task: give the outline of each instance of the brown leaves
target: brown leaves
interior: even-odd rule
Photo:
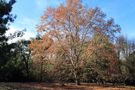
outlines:
[[[72,8],[80,3],[80,0],[66,0],[67,7],[71,8],[70,7]]]
[[[88,14],[90,17],[91,19],[94,15],[94,9],[91,8],[88,12]]]
[[[65,7],[61,5],[61,6],[56,9],[55,13],[55,17],[54,17],[56,20],[61,19],[65,19],[66,17],[67,11]]]
[[[42,60],[47,57],[49,57],[49,59],[58,60],[58,61],[62,60],[63,61],[68,60],[68,65],[69,63],[71,67],[74,74],[78,73],[80,68],[82,68],[83,65],[86,60],[91,58],[93,55],[100,60],[100,59],[112,62],[116,61],[115,60],[114,55],[115,57],[115,52],[113,46],[113,45],[110,41],[110,37],[113,37],[114,33],[114,30],[120,29],[114,24],[113,20],[106,20],[105,16],[106,16],[99,8],[89,9],[85,8],[82,3],[81,0],[66,0],[67,3],[59,6],[60,7],[54,8],[49,8],[45,11],[43,16],[41,17],[41,21],[37,28],[38,32],[42,33],[41,34],[41,39],[32,41],[30,47],[36,56],[37,54],[39,58],[37,59]],[[66,61],[64,64],[67,65]],[[48,56],[52,55],[52,57]]]
[[[45,48],[46,51],[53,43],[53,40],[50,38],[48,37],[50,36],[44,35],[42,38],[42,43]]]
[[[51,8],[47,8],[47,9],[44,14],[45,15],[41,16],[41,20],[44,20],[51,16],[55,15],[54,14],[55,9]]]
[[[55,38],[59,37],[60,33],[58,30],[53,30],[49,32],[48,31],[48,35],[52,37],[56,37]]]
[[[110,36],[115,34],[113,33],[115,32],[111,32],[115,29],[114,28],[117,30],[119,28],[115,27],[117,28],[113,27],[115,26],[113,20],[105,20],[105,16],[107,16],[98,8],[94,8],[86,9],[83,5],[81,1],[82,0],[66,0],[66,4],[64,5],[60,5],[59,7],[55,8],[48,8],[45,12],[43,16],[41,18],[41,22],[38,27],[38,31],[45,32],[45,36],[42,37],[42,43],[47,47],[51,46],[51,49],[49,50],[56,52],[54,51],[60,50],[69,51],[73,48],[76,50],[84,52],[85,50],[93,52],[92,49],[102,49],[104,48],[106,44],[104,43],[109,43]],[[98,35],[96,36],[102,36],[100,37],[93,37],[93,35],[91,35],[98,31]],[[52,39],[53,41],[53,45],[51,45],[52,41],[47,39],[46,36]],[[93,43],[92,40],[89,44],[89,42],[92,38],[96,38],[93,40],[95,40]],[[84,43],[86,43],[88,44],[86,47]],[[65,44],[66,42],[66,46]],[[79,49],[81,50],[78,50]]]
[[[47,53],[49,48],[50,48],[53,42],[53,40],[46,35],[45,35],[41,38],[43,39],[37,40],[35,40],[31,41],[31,44],[29,46],[32,52],[32,55],[36,57],[37,54],[39,56],[37,57],[41,60],[43,59],[41,59],[44,55],[45,57],[45,53]],[[39,58],[39,57],[40,57],[40,58]]]

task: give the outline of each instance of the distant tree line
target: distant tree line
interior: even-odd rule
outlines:
[[[57,82],[63,85],[66,83],[75,83],[78,85],[83,82],[90,83],[96,83],[100,85],[105,85],[103,84],[112,83],[113,85],[126,84],[135,85],[135,40],[129,40],[125,37],[121,35],[118,35],[121,29],[119,25],[115,24],[114,19],[107,19],[105,14],[98,8],[87,8],[83,5],[81,0],[66,0],[66,2],[58,7],[54,8],[49,8],[45,11],[37,28],[37,32],[39,33],[36,38],[28,41],[22,40],[15,43],[9,44],[7,42],[8,38],[4,35],[8,28],[8,23],[13,22],[15,17],[11,14],[12,5],[16,2],[13,0],[8,1],[2,0],[0,2],[0,61],[0,81],[17,81],[21,82],[28,81],[33,82],[31,81],[52,82]]]

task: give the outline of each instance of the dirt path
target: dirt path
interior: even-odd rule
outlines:
[[[53,84],[39,83],[0,83],[0,90],[135,90],[135,87],[128,86],[114,87],[106,87],[100,86],[89,84],[83,84],[79,86],[77,86],[73,84],[66,84],[65,86],[61,86],[58,84]]]

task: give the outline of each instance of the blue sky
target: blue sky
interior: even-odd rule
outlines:
[[[135,38],[135,30],[134,32],[135,26],[135,8],[134,3],[135,5],[135,0],[83,0],[85,5],[89,7],[100,7],[103,12],[107,14],[107,17],[110,17],[114,18],[116,24],[119,24],[121,27],[122,28],[121,33],[129,38],[129,39],[134,38]],[[63,0],[17,0],[17,1],[13,7],[13,9],[12,13],[17,15],[17,17],[14,23],[10,25],[12,30],[14,29],[19,30],[26,28],[28,33],[30,33],[26,35],[28,36],[27,37],[31,36],[32,38],[35,34],[36,29],[36,25],[40,22],[40,17],[43,13],[47,7],[51,6],[52,7],[58,6],[59,4],[63,2]]]

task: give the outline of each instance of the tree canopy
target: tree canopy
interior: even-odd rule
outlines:
[[[50,54],[54,56],[50,58],[57,61],[62,60],[63,63],[64,61],[64,64],[69,64],[70,66],[70,71],[73,75],[76,82],[78,84],[80,83],[80,79],[82,75],[81,71],[79,70],[83,69],[84,64],[95,50],[94,48],[92,51],[93,46],[96,46],[98,42],[99,43],[101,44],[95,48],[100,48],[101,45],[104,44],[105,40],[107,40],[109,44],[115,37],[115,33],[119,32],[120,28],[119,25],[115,24],[113,19],[106,20],[106,15],[98,8],[86,8],[82,3],[80,0],[66,0],[66,3],[55,8],[49,8],[46,10],[41,18],[41,23],[37,26],[37,31],[42,34],[41,39],[32,41],[30,47],[32,50],[33,54],[37,56],[39,60],[47,60],[44,58],[48,57],[46,55]],[[97,41],[92,42],[92,39],[95,35],[95,33],[99,33],[97,34],[100,35],[99,39],[97,43],[94,43]],[[107,58],[102,55],[101,57]],[[43,56],[40,59],[39,56]],[[104,55],[107,53],[109,52],[105,52]],[[112,58],[110,57],[110,55],[108,59]],[[48,54],[44,54],[47,52]],[[34,52],[37,51],[37,53]],[[114,45],[110,46],[111,47]],[[36,54],[39,53],[38,55]]]

